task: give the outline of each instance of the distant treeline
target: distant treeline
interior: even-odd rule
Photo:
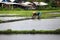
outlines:
[[[2,31],[0,31],[0,34],[60,34],[60,29],[52,30],[33,30],[35,29],[31,30],[14,30],[14,31],[10,29]]]

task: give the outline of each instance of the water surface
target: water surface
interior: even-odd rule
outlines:
[[[36,19],[32,20],[33,19],[29,20],[19,21],[7,23],[4,23],[0,24],[0,30],[12,29],[13,30],[33,30],[31,29],[40,30],[54,30],[60,28],[60,17],[56,18],[50,19],[39,19],[41,20]],[[16,18],[18,17],[13,18],[15,17],[12,18],[8,17],[10,18],[6,17],[4,17],[0,18],[0,19],[5,20],[6,20],[19,19],[21,17]]]
[[[60,35],[54,35],[42,34],[38,35],[40,34],[33,35],[27,34],[19,34],[21,35],[17,34],[19,35],[0,35],[0,40],[60,40]]]

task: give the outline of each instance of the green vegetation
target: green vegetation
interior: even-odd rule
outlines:
[[[33,30],[35,29],[31,30],[14,30],[14,31],[10,29],[4,31],[0,31],[0,34],[60,34],[60,29],[52,30]]]
[[[26,1],[33,2],[44,2],[48,4],[49,5],[43,6],[39,5],[41,6],[37,6],[37,10],[42,10],[40,9],[45,10],[43,9],[48,10],[53,9],[51,10],[56,9],[60,9],[59,1],[60,2],[59,0],[15,0],[14,2],[20,3],[22,1],[28,2]],[[10,8],[3,7],[3,9],[1,5],[0,8],[1,10],[8,9]],[[18,7],[17,9],[19,10]],[[14,9],[15,9],[15,8],[14,7]],[[20,9],[21,9],[21,8],[20,7]]]
[[[0,20],[0,24],[2,21],[3,20]]]
[[[60,10],[18,10],[20,11],[16,10],[10,10],[6,11],[8,10],[4,11],[5,10],[1,11],[0,10],[0,14],[7,14],[5,15],[11,14],[11,15],[15,14],[15,16],[19,16],[28,17],[32,17],[32,12],[35,11],[41,11],[42,12],[41,17],[42,18],[49,18],[56,17],[60,17],[60,14],[50,14],[48,13],[56,12],[60,12]]]

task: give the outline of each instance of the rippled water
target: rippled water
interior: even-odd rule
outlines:
[[[38,19],[33,20],[29,20],[19,21],[7,23],[4,23],[0,24],[0,30],[12,29],[13,30],[33,30],[31,29],[40,30],[54,30],[58,28],[60,28],[60,18],[55,18],[51,19],[42,19],[38,20]],[[4,20],[8,20],[9,19],[10,20],[15,19],[19,19],[21,17],[16,18],[18,17],[13,18],[15,17],[10,18],[12,17],[7,18],[9,17],[4,17],[0,18],[0,19]]]
[[[19,35],[0,35],[0,40],[60,40],[60,35],[49,35],[47,34],[48,35],[45,34],[41,35],[43,34],[38,35],[40,34],[33,35],[27,34],[21,34]]]

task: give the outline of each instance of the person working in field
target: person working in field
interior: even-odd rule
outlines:
[[[36,16],[37,14],[37,19],[40,19],[41,17],[41,12],[37,12]]]
[[[37,16],[37,20],[38,19],[42,18],[39,16],[41,16],[41,12],[38,12],[34,11],[33,14],[32,18],[35,19]]]
[[[32,18],[33,19],[35,19],[37,15],[36,12],[37,11],[33,11],[32,15],[33,13]]]

